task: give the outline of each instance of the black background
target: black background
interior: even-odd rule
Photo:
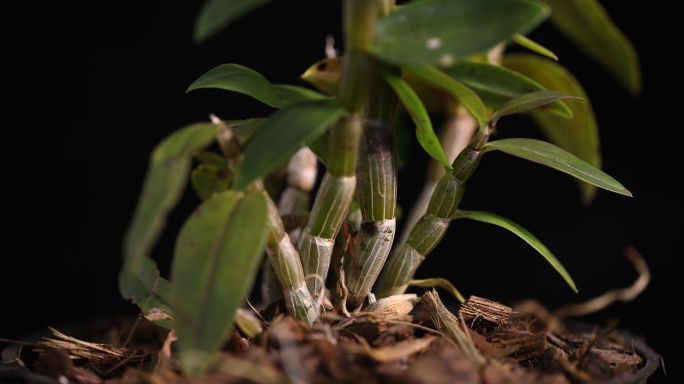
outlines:
[[[1,323],[0,338],[18,339],[33,331],[89,317],[132,311],[136,308],[118,295],[117,282],[123,234],[135,207],[151,149],[167,134],[187,124],[206,120],[210,112],[226,119],[266,117],[272,110],[242,95],[216,90],[185,91],[190,83],[211,68],[224,63],[239,63],[263,73],[271,82],[309,86],[298,78],[309,65],[324,57],[325,35],[334,35],[340,49],[340,2],[306,1],[273,1],[197,47],[191,41],[193,22],[202,2],[182,1],[36,3],[14,12],[7,77],[11,85],[4,102],[13,119],[4,125],[8,175],[5,179],[3,250],[0,263]],[[610,15],[636,47],[641,61],[644,87],[640,96],[632,98],[602,69],[545,23],[529,36],[553,50],[584,87],[598,119],[605,171],[634,193],[631,198],[600,190],[591,206],[583,207],[575,181],[567,175],[497,152],[487,155],[470,183],[461,208],[494,212],[515,221],[533,233],[553,251],[577,282],[580,294],[574,294],[544,260],[522,240],[502,229],[474,221],[456,221],[441,245],[427,258],[416,277],[446,277],[466,295],[474,294],[509,304],[519,299],[536,298],[549,308],[589,299],[610,289],[628,286],[637,276],[622,252],[626,243],[637,247],[651,268],[652,280],[645,292],[631,303],[617,303],[582,320],[603,324],[608,318],[618,318],[622,327],[644,336],[649,344],[668,361],[676,360],[671,323],[682,291],[675,279],[679,276],[682,205],[677,181],[682,173],[675,142],[679,126],[676,95],[671,92],[679,78],[669,76],[676,64],[666,43],[667,17],[643,8],[638,2],[605,2]],[[168,276],[175,233],[198,199],[188,190],[153,253],[164,276]],[[427,159],[414,142],[412,162],[399,175],[399,203],[407,213],[423,179]],[[499,137],[543,138],[527,116],[504,117],[499,124]],[[677,378],[677,366],[671,365],[668,379]],[[661,370],[651,380],[665,380]]]

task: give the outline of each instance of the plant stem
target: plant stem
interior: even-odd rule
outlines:
[[[305,283],[303,269],[297,251],[285,230],[276,205],[266,191],[261,189],[267,199],[269,220],[268,225],[269,233],[266,246],[266,252],[276,275],[283,289],[283,295],[288,313],[294,317],[304,321],[311,325],[318,317],[318,307],[315,303]]]
[[[396,206],[396,178],[397,174],[395,150],[392,135],[398,103],[396,95],[379,75],[373,83],[367,109],[367,120],[365,124],[359,152],[359,162],[357,166],[357,186],[356,191],[362,218],[356,249],[352,253],[352,261],[347,281],[351,306],[358,307],[370,293],[383,267],[392,246],[396,230],[395,210]],[[399,73],[399,68],[387,68]]]
[[[405,243],[400,246],[388,265],[387,274],[380,295],[382,297],[404,293],[417,268],[425,258],[436,246],[445,234],[449,224],[453,219],[464,193],[466,184],[479,164],[482,155],[471,146],[475,142],[474,138],[470,145],[460,152],[453,163],[453,170],[442,177],[438,183],[430,199],[426,212],[411,230]]]
[[[335,123],[331,130],[330,135],[327,169],[315,198],[310,218],[297,244],[304,272],[307,276],[313,274],[321,278],[307,279],[307,286],[315,302],[322,293],[328,273],[335,238],[345,217],[354,193],[356,182],[355,171],[360,137],[362,129],[362,114],[364,105],[368,97],[370,83],[374,76],[375,61],[368,53],[373,37],[377,8],[377,1],[355,0],[346,0],[343,9],[343,23],[346,45],[337,99],[351,115]]]

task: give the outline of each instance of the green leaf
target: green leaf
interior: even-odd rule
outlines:
[[[227,159],[222,155],[214,152],[208,151],[201,151],[196,154],[195,157],[198,161],[204,164],[212,165],[224,170],[228,171]]]
[[[633,95],[639,94],[641,89],[641,75],[638,54],[630,41],[624,34],[613,22],[598,0],[544,0],[553,10],[550,21],[555,28],[592,58],[605,68],[625,89]]]
[[[540,140],[516,138],[514,139],[505,139],[488,142],[482,152],[483,154],[492,150],[497,150],[550,167],[606,190],[631,197],[633,195],[627,189],[616,180],[610,176],[577,157],[552,144]]]
[[[280,99],[280,108],[283,108],[297,102],[308,100],[328,99],[330,96],[325,95],[307,88],[286,84],[274,84],[273,86]]]
[[[272,85],[263,75],[249,68],[236,64],[222,64],[210,70],[192,83],[186,92],[203,88],[217,88],[242,93],[252,97],[272,107],[278,107],[280,102],[279,97]]]
[[[556,62],[535,55],[525,54],[518,54],[514,55],[504,55],[502,65],[531,78],[548,88],[573,94],[582,98],[586,101],[569,99],[564,102],[572,112],[573,118],[568,120],[542,111],[532,111],[530,115],[538,127],[549,141],[580,158],[595,167],[601,169],[602,163],[598,127],[590,101],[580,84],[568,70]],[[592,201],[598,188],[591,184],[578,180],[583,202],[587,204]]]
[[[545,47],[537,43],[525,36],[520,34],[516,34],[513,39],[516,43],[534,52],[552,59],[558,62],[558,57],[551,51]]]
[[[527,93],[514,97],[492,113],[491,120],[492,124],[496,125],[498,119],[504,116],[528,111],[535,108],[543,107],[552,102],[562,99],[574,98],[575,99],[581,99],[580,97],[564,92],[549,90],[542,90]]]
[[[465,85],[459,82],[440,70],[430,65],[414,66],[406,69],[434,86],[440,88],[459,102],[475,117],[478,122],[480,127],[488,125],[488,114],[485,105],[476,93]]]
[[[300,102],[289,106],[272,114],[263,124],[250,140],[245,149],[244,158],[239,167],[234,186],[235,190],[242,190],[257,178],[265,176],[289,159],[292,154],[306,142],[312,140],[323,133],[325,129],[334,123],[347,112],[339,105],[335,99],[323,99]]]
[[[176,205],[187,183],[193,154],[201,150],[213,142],[216,129],[216,125],[209,123],[197,123],[185,127],[173,133],[164,139],[154,150],[151,156],[143,187],[131,222],[126,232],[124,242],[124,259],[128,260],[150,254],[151,249],[164,227],[168,214]]]
[[[547,89],[539,83],[529,77],[498,65],[467,60],[457,61],[452,67],[442,70],[447,74],[466,85],[476,92],[485,104],[492,109],[497,109],[512,98],[525,93]],[[568,118],[572,117],[572,111],[561,101],[556,101],[547,105],[548,111]]]
[[[223,122],[227,124],[236,136],[240,145],[245,145],[251,138],[260,128],[262,123],[268,119],[265,118],[250,118],[252,119],[238,120],[227,120]]]
[[[415,65],[426,63],[437,66],[449,67],[455,61],[487,50],[519,33],[527,33],[547,18],[550,12],[546,5],[536,1],[526,0],[421,0],[408,3],[377,22],[371,53],[381,60],[400,66]]]
[[[191,175],[192,185],[195,191],[202,200],[205,200],[229,189],[232,185],[233,177],[229,171],[214,165],[208,164],[203,164],[194,169]]]
[[[311,151],[315,154],[320,162],[325,166],[328,160],[329,146],[329,140],[330,136],[326,131],[321,135],[317,136],[311,140],[307,140],[306,144]]]
[[[387,71],[383,70],[379,72],[387,82],[394,90],[416,125],[416,135],[419,142],[428,154],[445,166],[446,168],[451,169],[451,165],[448,161],[441,146],[439,139],[435,133],[429,116],[421,100],[412,88],[403,80],[397,76]]]
[[[576,284],[557,258],[537,238],[524,228],[512,221],[497,215],[491,213],[479,211],[462,211],[458,210],[454,219],[466,218],[499,226],[510,231],[518,236],[539,252],[564,279],[573,291],[577,292]]]
[[[170,279],[174,282],[171,292],[171,301],[175,317],[175,330],[177,334],[181,366],[187,377],[197,377],[205,372],[218,350],[223,344],[232,326],[237,309],[243,305],[245,298],[250,292],[259,268],[265,245],[267,225],[267,204],[264,195],[258,191],[245,195],[234,191],[228,191],[205,201],[190,215],[181,229],[177,240]]]
[[[207,0],[202,7],[195,21],[193,39],[196,44],[199,44],[223,29],[235,20],[266,3],[271,0]]]
[[[161,278],[156,263],[151,258],[143,256],[131,260],[125,263],[119,274],[119,286],[120,294],[125,298],[132,301],[133,304],[138,305],[144,315],[156,324],[166,329],[173,329],[173,314],[168,304],[170,295],[170,285],[169,281]]]

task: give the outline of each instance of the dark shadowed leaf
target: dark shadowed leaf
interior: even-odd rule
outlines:
[[[397,76],[387,71],[380,71],[381,74],[387,82],[394,90],[416,125],[416,135],[419,142],[428,154],[446,167],[451,168],[442,148],[439,139],[435,133],[429,116],[421,100],[412,88],[403,80]]]
[[[253,119],[237,120],[227,120],[223,122],[227,124],[236,136],[240,145],[245,145],[250,138],[257,132],[263,122],[267,120],[266,118],[251,118]]]
[[[535,108],[544,107],[548,104],[561,99],[567,99],[572,98],[577,99],[581,99],[580,97],[564,92],[549,90],[541,90],[527,93],[514,97],[492,113],[491,120],[493,125],[496,125],[498,119],[504,116],[528,111]]]
[[[329,96],[320,93],[307,88],[286,84],[274,84],[273,86],[280,99],[279,107],[282,108],[294,103],[306,100],[316,100],[329,98]]]
[[[542,111],[531,111],[530,115],[538,127],[549,141],[580,158],[595,167],[601,169],[602,163],[598,127],[590,101],[580,84],[568,70],[556,62],[535,55],[525,54],[517,54],[513,55],[505,55],[502,61],[502,65],[531,78],[547,88],[574,94],[585,100],[566,99],[564,102],[572,112],[574,118],[570,119],[561,118]],[[583,201],[586,205],[592,201],[597,191],[597,187],[577,179]]]
[[[236,19],[238,19],[249,12],[270,1],[271,0],[206,0],[201,9],[195,21],[193,40],[197,45],[223,29]]]
[[[311,140],[307,140],[306,143],[307,147],[315,154],[320,162],[325,165],[328,159],[329,145],[329,140],[330,136],[327,131],[321,135],[317,136]]]
[[[232,185],[233,177],[229,171],[211,164],[201,164],[192,171],[191,178],[192,186],[200,199],[205,200],[229,189]]]
[[[290,156],[306,142],[312,140],[323,133],[325,129],[342,117],[347,112],[333,99],[323,99],[321,100],[313,100],[296,103],[274,113],[265,121],[251,139],[245,149],[244,158],[239,167],[234,186],[235,190],[242,190],[257,178],[265,176],[288,160]]]
[[[455,63],[452,67],[443,69],[443,71],[455,79],[463,83],[475,91],[486,105],[493,109],[497,109],[512,98],[525,93],[547,89],[543,85],[524,75],[501,66],[468,60],[462,60]],[[563,101],[556,101],[548,104],[546,110],[568,118],[572,117],[572,113]]]
[[[152,316],[155,314],[165,313],[167,316],[156,317],[156,321],[151,319],[157,325],[167,329],[173,328],[173,314],[168,304],[170,295],[170,285],[169,281],[160,277],[159,271],[155,262],[150,257],[143,256],[132,259],[125,263],[119,274],[119,288],[121,295],[139,307],[145,316]]]
[[[639,94],[641,87],[641,77],[640,66],[637,53],[631,42],[618,27],[614,24],[605,10],[598,0],[544,0],[553,10],[550,20],[552,25],[587,54],[603,66],[626,89],[633,95]]]
[[[249,68],[236,64],[222,64],[210,70],[201,76],[191,84],[186,92],[203,88],[217,88],[241,93],[252,97],[272,107],[278,107],[280,102],[279,97],[272,85],[263,75]]]
[[[264,195],[259,190],[246,195],[236,191],[227,191],[202,203],[188,218],[181,229],[177,241],[171,273],[171,279],[174,283],[171,290],[171,302],[175,317],[175,329],[178,339],[181,366],[187,377],[197,377],[206,371],[216,352],[222,345],[231,328],[237,309],[244,304],[244,298],[250,293],[264,250],[267,225],[267,207]]]
[[[217,126],[212,123],[197,123],[183,128],[173,133],[163,140],[154,150],[151,157],[141,194],[132,220],[127,229],[124,242],[124,256],[125,260],[148,255],[164,227],[168,214],[176,205],[185,187],[188,180],[193,155],[213,142]]]
[[[550,9],[542,2],[527,0],[424,0],[410,2],[378,21],[371,53],[380,59],[401,66],[427,63],[436,66],[448,67],[455,61],[484,51],[511,38],[517,33],[527,33],[548,17]]]
[[[482,152],[483,154],[492,150],[497,150],[541,164],[545,165],[568,174],[596,186],[613,192],[631,197],[633,195],[627,189],[616,180],[602,171],[564,150],[552,144],[539,140],[515,138],[517,139],[505,139],[488,142]]]
[[[476,211],[457,211],[454,219],[466,218],[499,226],[508,230],[518,236],[530,245],[542,255],[563,278],[573,291],[577,292],[576,286],[572,278],[560,262],[543,243],[528,231],[514,222],[498,215],[486,212]]]
[[[457,81],[442,71],[430,65],[414,66],[406,69],[429,83],[441,89],[461,103],[476,119],[481,127],[488,125],[488,114],[485,105],[476,93],[464,84]]]

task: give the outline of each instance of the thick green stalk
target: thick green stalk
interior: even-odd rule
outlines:
[[[424,259],[436,246],[445,234],[463,196],[466,184],[479,164],[481,157],[481,153],[468,146],[456,158],[452,165],[453,171],[446,174],[439,181],[431,197],[425,214],[412,229],[405,243],[401,245],[391,259],[380,295],[380,298],[404,293],[417,268]]]
[[[307,281],[307,286],[315,301],[323,293],[324,283],[327,277],[335,240],[343,221],[347,214],[354,192],[356,183],[355,170],[359,141],[362,129],[362,120],[358,117],[344,118],[333,126],[330,136],[328,166],[316,196],[307,225],[304,229],[297,243],[297,247]],[[311,274],[321,278],[308,278]]]
[[[285,188],[280,195],[278,202],[278,211],[280,216],[302,214],[308,211],[311,191],[315,185],[317,173],[317,160],[316,155],[306,146],[301,148],[293,155],[288,163],[286,176],[287,184]],[[283,290],[272,265],[269,260],[263,267],[262,296],[266,303],[271,303],[283,298]],[[297,226],[289,231],[288,235],[291,241],[296,244],[302,232],[302,226]]]
[[[368,119],[364,125],[364,131],[361,142],[357,167],[357,186],[356,191],[362,217],[362,221],[347,281],[347,287],[349,291],[349,304],[354,307],[359,306],[370,293],[384,265],[392,246],[396,230],[395,210],[396,206],[396,159],[392,133],[398,101],[394,92],[379,76],[373,84],[367,110]],[[398,68],[390,69],[399,72]]]
[[[266,247],[266,252],[279,282],[283,289],[283,297],[289,314],[296,318],[304,321],[311,325],[318,317],[318,307],[315,303],[305,283],[303,269],[297,251],[285,230],[276,205],[264,190],[263,194],[267,197],[269,220],[268,225],[269,232]]]
[[[330,133],[329,150],[326,173],[317,193],[308,223],[297,243],[297,247],[307,281],[307,286],[316,303],[323,292],[328,272],[335,239],[346,215],[353,196],[356,183],[355,171],[359,144],[362,128],[362,113],[375,71],[375,61],[367,52],[371,46],[377,14],[377,1],[346,0],[343,7],[344,35],[346,44],[337,99],[351,115],[342,119],[333,126]],[[309,279],[310,274],[318,277]]]

